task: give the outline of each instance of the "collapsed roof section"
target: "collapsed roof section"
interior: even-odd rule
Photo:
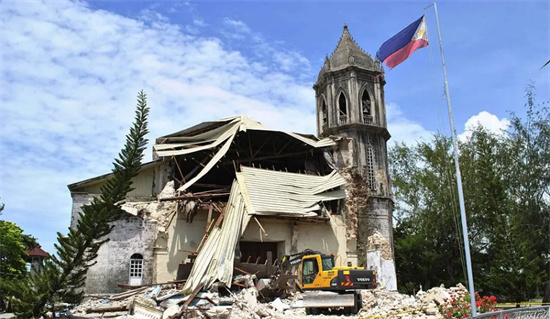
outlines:
[[[328,175],[320,176],[282,172],[246,167],[242,167],[241,172],[236,173],[236,178],[233,183],[225,212],[223,224],[219,227],[214,227],[209,234],[204,245],[197,257],[182,293],[187,294],[201,287],[209,288],[214,282],[219,281],[231,286],[235,254],[235,249],[239,239],[244,232],[253,215],[285,215],[298,218],[323,215],[324,209],[322,202],[345,198],[346,194],[343,188],[345,181],[335,170]]]
[[[318,169],[311,173],[327,173],[330,169],[323,156],[317,156],[323,153],[323,148],[334,146],[335,142],[328,138],[320,140],[310,136],[270,129],[244,115],[209,122],[205,122],[184,130],[158,138],[154,147],[154,158],[174,158],[181,176],[177,180],[181,183],[177,191],[187,191],[193,186],[221,184],[229,187],[234,177],[237,166],[242,164],[250,166],[267,167],[277,170],[296,172],[306,171],[304,164],[309,156],[311,161],[323,160],[315,165]],[[185,176],[180,172],[188,172]]]
[[[341,188],[345,183],[343,177],[335,171],[325,176],[310,175],[282,172],[246,167],[242,167],[241,172],[236,174],[237,179],[247,207],[249,215],[266,215],[313,216],[320,216],[322,209],[321,203],[325,201],[338,200],[346,197],[345,189]]]

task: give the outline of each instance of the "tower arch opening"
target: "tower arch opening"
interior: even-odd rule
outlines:
[[[321,126],[323,131],[327,129],[328,127],[328,116],[327,105],[326,101],[324,97],[322,97],[321,104]]]
[[[348,122],[347,98],[343,92],[342,91],[339,95],[338,102],[338,117],[339,125],[347,124]]]
[[[367,89],[365,88],[361,97],[361,116],[363,124],[373,124],[373,104]]]

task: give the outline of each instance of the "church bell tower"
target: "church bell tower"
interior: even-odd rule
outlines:
[[[347,210],[357,210],[348,214],[356,216],[357,261],[359,265],[366,266],[368,238],[377,230],[391,245],[391,258],[393,259],[392,219],[393,201],[391,197],[390,181],[388,170],[387,145],[390,135],[387,129],[386,112],[384,97],[384,88],[385,82],[384,71],[378,59],[374,60],[369,54],[362,50],[351,36],[348,28],[344,24],[343,33],[336,48],[330,57],[327,56],[314,87],[316,98],[317,128],[319,138],[332,136],[338,144],[334,151],[334,160],[338,168],[348,180],[348,194],[352,193],[349,188],[368,188],[368,198],[354,208],[347,205]],[[350,179],[351,174],[354,178]]]

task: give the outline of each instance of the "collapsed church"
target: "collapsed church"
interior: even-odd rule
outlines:
[[[95,264],[89,269],[85,289],[87,293],[119,292],[120,287],[160,283],[186,279],[186,290],[218,281],[230,283],[237,264],[242,270],[248,265],[265,265],[268,269],[280,257],[307,249],[334,254],[338,264],[360,266],[377,270],[379,283],[391,290],[397,290],[393,257],[392,214],[393,204],[388,171],[387,142],[390,137],[387,127],[384,97],[385,78],[381,64],[360,48],[344,25],[343,33],[332,55],[326,58],[313,87],[316,99],[317,136],[271,129],[243,115],[201,123],[178,132],[156,138],[153,148],[153,161],[142,164],[138,175],[133,180],[133,190],[122,207],[127,213],[126,217],[117,221],[108,242],[101,247]],[[73,203],[71,226],[75,226],[84,205],[100,193],[100,188],[112,175],[106,174],[69,185]]]

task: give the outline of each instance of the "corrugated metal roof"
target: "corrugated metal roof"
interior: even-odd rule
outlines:
[[[341,189],[329,192],[326,191],[341,187],[345,184],[345,180],[335,171],[326,176],[309,175],[275,171],[246,167],[242,167],[241,172],[237,174],[242,194],[247,197],[244,201],[250,203],[251,210],[250,214],[281,214],[304,215],[317,215],[322,207],[318,204],[323,201],[345,198],[346,196],[345,190]]]
[[[221,228],[213,228],[197,257],[182,293],[189,294],[203,283],[207,289],[217,280],[231,286],[236,246],[253,215],[290,215],[298,218],[320,214],[322,208],[319,203],[325,201],[346,198],[344,189],[331,190],[345,184],[344,179],[335,171],[326,176],[319,176],[273,171],[247,167],[243,167],[233,183]]]
[[[229,149],[231,142],[240,131],[255,130],[263,131],[280,132],[288,135],[312,147],[317,148],[325,147],[335,145],[335,142],[330,139],[316,140],[294,133],[275,130],[270,129],[244,115],[211,122],[205,122],[188,129],[157,139],[157,141],[163,141],[154,145],[154,150],[159,157],[168,157],[189,154],[196,152],[214,148],[224,143],[222,147],[209,161],[196,176],[178,189],[180,191],[184,191],[192,185],[208,172],[225,155]],[[198,131],[201,133],[189,136],[184,136],[187,134],[193,134]]]
[[[182,291],[185,294],[190,293],[203,282],[208,289],[217,279],[229,286],[231,285],[235,254],[235,248],[251,217],[247,213],[237,180],[236,179],[233,183],[223,222],[221,228],[214,228],[210,233],[203,247],[199,253],[195,261],[188,279]]]
[[[234,135],[241,131],[253,130],[279,132],[286,134],[306,144],[316,148],[331,146],[336,145],[335,142],[328,138],[320,140],[313,139],[294,133],[271,129],[266,127],[260,123],[249,118],[243,115],[211,122],[206,122],[185,130],[157,139],[162,142],[153,146],[159,157],[188,154],[217,146],[231,135]],[[200,134],[189,136],[185,136],[185,134],[192,133],[198,129],[206,130]],[[197,144],[202,146],[190,148],[185,148]],[[212,143],[205,145],[201,145],[211,141]],[[220,122],[226,122],[220,127]],[[181,143],[170,143],[172,142],[183,142]],[[211,130],[207,129],[212,126]]]

